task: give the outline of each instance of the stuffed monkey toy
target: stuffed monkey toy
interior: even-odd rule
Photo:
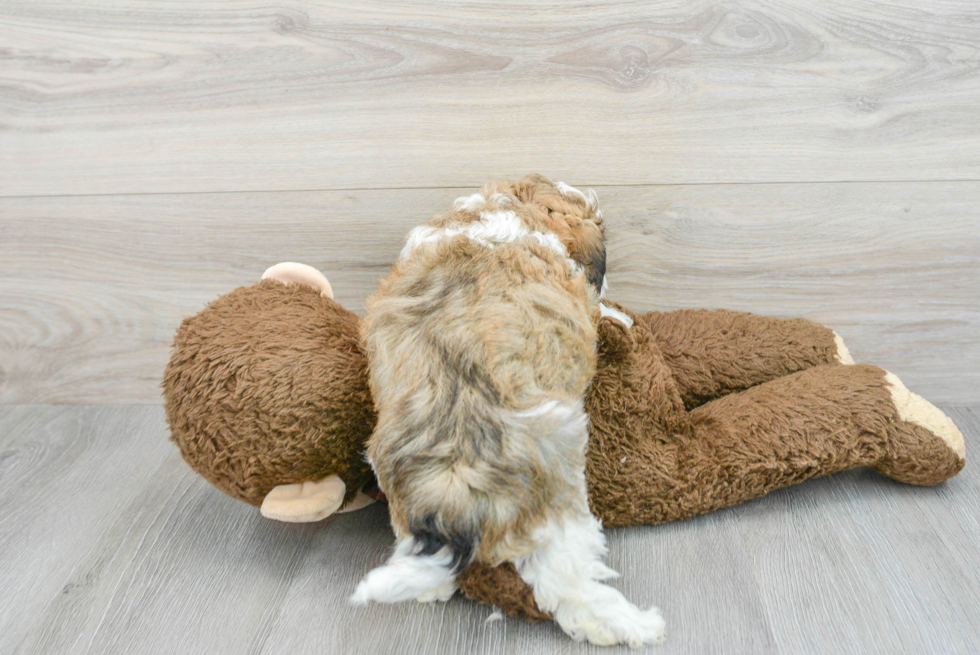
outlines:
[[[592,512],[608,527],[657,524],[727,507],[814,477],[865,466],[906,484],[934,485],[949,479],[965,466],[965,441],[951,419],[929,402],[909,391],[895,375],[873,365],[855,365],[842,341],[832,330],[804,319],[782,319],[728,311],[688,310],[637,314],[609,302],[599,325],[598,368],[585,401],[592,425],[586,470]],[[258,284],[223,295],[179,327],[163,384],[167,417],[173,440],[190,466],[223,492],[260,508],[264,516],[285,521],[312,521],[367,505],[378,495],[363,451],[375,420],[360,336],[360,318],[333,301],[329,282],[312,267],[286,263],[269,269]],[[532,621],[551,618],[536,607],[531,591],[510,564],[493,567],[474,563],[457,578],[462,594]]]

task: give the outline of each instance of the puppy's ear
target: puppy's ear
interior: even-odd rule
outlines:
[[[597,294],[601,296],[603,283],[606,272],[606,252],[604,232],[600,224],[590,223],[585,223],[582,237],[579,241],[571,254],[572,259],[582,266],[590,283],[595,289]]]
[[[602,289],[606,271],[606,251],[604,242],[600,242],[598,247],[589,249],[587,257],[587,261],[581,263],[585,267],[588,279],[595,289],[598,295],[602,295]]]

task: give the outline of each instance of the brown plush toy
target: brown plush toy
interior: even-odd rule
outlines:
[[[811,478],[866,465],[902,483],[933,486],[955,475],[965,463],[964,438],[950,419],[932,404],[907,390],[897,377],[873,365],[854,365],[841,339],[830,329],[802,319],[780,319],[726,311],[687,310],[639,315],[609,303],[599,326],[599,362],[586,402],[592,425],[586,472],[592,510],[605,526],[657,524],[727,507]],[[362,453],[375,421],[359,337],[360,319],[332,300],[329,283],[314,268],[285,263],[268,270],[259,284],[223,295],[179,327],[163,385],[172,438],[191,467],[224,492],[261,508],[264,516],[291,521],[311,521],[372,502],[363,492],[373,479]],[[493,605],[512,615],[537,620],[550,618],[536,607],[531,591],[509,563],[494,568],[474,563],[457,580],[464,595]]]

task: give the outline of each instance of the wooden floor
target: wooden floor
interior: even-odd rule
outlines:
[[[223,496],[190,472],[166,439],[158,385],[179,320],[279,261],[302,261],[325,271],[341,303],[358,312],[396,256],[408,230],[491,178],[538,172],[597,190],[608,225],[610,297],[637,310],[716,307],[819,320],[841,333],[857,360],[885,366],[925,398],[952,406],[973,450],[980,440],[980,5],[976,0],[426,0],[200,0],[0,0],[0,653],[536,653],[593,651],[565,639],[554,626],[491,620],[488,608],[457,599],[444,606],[352,609],[343,602],[358,577],[383,558],[390,537],[383,508],[305,526],[280,525]],[[628,597],[663,607],[671,634],[661,653],[980,653],[980,479],[970,459],[963,474],[938,489],[907,488],[864,471],[838,475],[686,523],[611,532],[612,558]]]
[[[514,619],[491,620],[492,609],[457,597],[446,604],[350,607],[345,600],[365,571],[384,560],[392,538],[385,509],[377,506],[306,526],[263,520],[255,509],[228,498],[193,475],[168,442],[161,408],[149,406],[6,406],[0,414],[0,653],[160,653],[405,654],[618,652],[570,642],[553,624],[530,624]],[[668,621],[669,637],[656,653],[980,653],[980,468],[969,465],[959,476],[936,488],[905,487],[865,469],[811,481],[747,504],[685,522],[608,531],[612,565],[625,575],[616,583],[634,602],[661,606]],[[965,432],[968,453],[980,448],[980,409],[947,409]]]

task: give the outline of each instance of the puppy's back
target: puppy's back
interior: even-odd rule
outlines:
[[[366,332],[371,361],[371,378],[380,418],[368,451],[391,503],[392,522],[401,534],[419,535],[429,550],[443,548],[455,537],[460,541],[454,564],[469,564],[466,554],[497,562],[525,549],[528,533],[551,505],[562,505],[566,478],[584,467],[580,401],[595,367],[594,334],[585,280],[568,289],[568,272],[552,270],[565,263],[528,255],[519,244],[487,249],[462,239],[435,245],[403,265],[371,300]]]
[[[369,299],[365,332],[378,424],[367,448],[380,484],[389,499],[392,522],[400,541],[388,565],[371,572],[358,589],[357,600],[404,600],[447,583],[475,557],[494,564],[532,552],[531,533],[563,512],[589,513],[583,492],[587,424],[581,400],[595,369],[595,324],[605,259],[603,233],[594,194],[562,193],[560,187],[532,177],[509,186],[492,183],[479,194],[457,201],[453,211],[412,232],[400,259],[376,295]]]

